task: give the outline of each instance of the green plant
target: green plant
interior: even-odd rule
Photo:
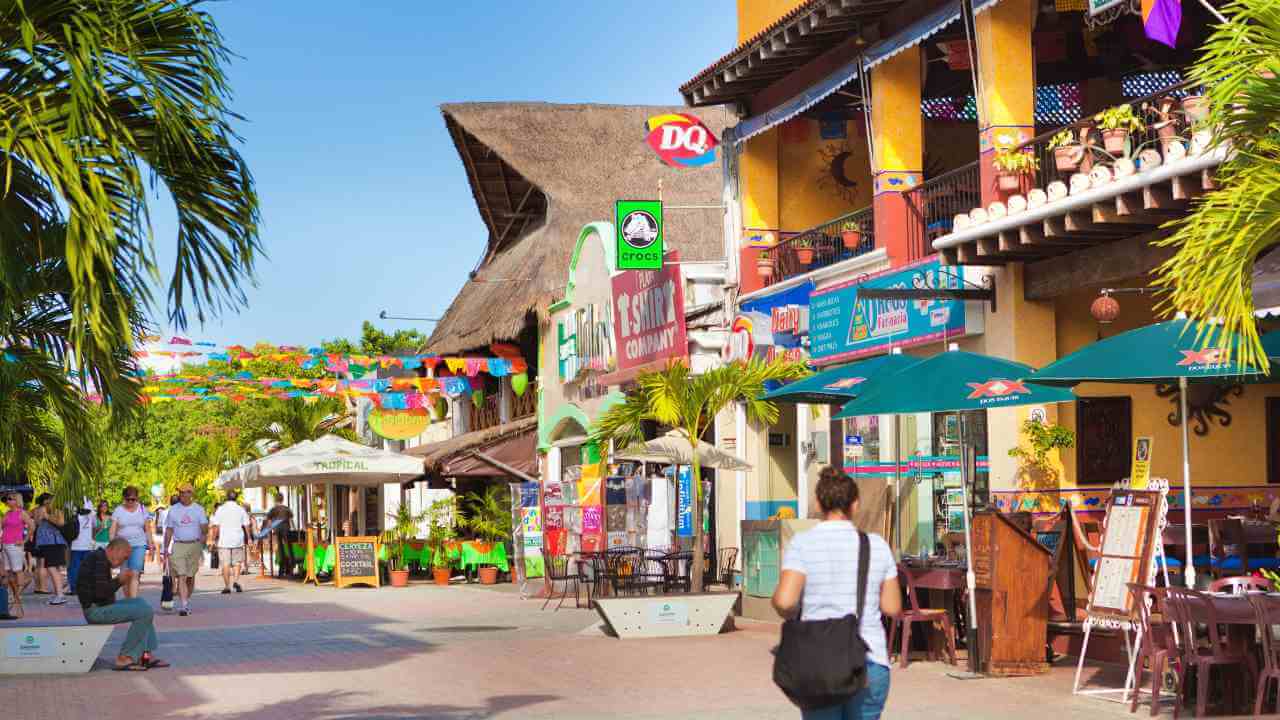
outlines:
[[[1029,174],[1039,169],[1039,159],[1030,153],[1019,150],[998,150],[993,159],[993,167],[998,171],[1013,174]]]
[[[861,232],[861,226],[856,220],[847,220],[841,225],[840,230],[843,232]]]
[[[758,256],[758,262],[766,262],[772,259],[772,251],[769,247],[761,250]]]
[[[1051,138],[1048,144],[1048,149],[1053,150],[1062,147],[1077,144],[1078,142],[1073,131],[1069,128],[1060,131]]]
[[[1049,425],[1036,420],[1027,420],[1022,427],[1022,431],[1028,438],[1031,447],[1025,448],[1020,445],[1010,449],[1008,455],[1019,459],[1028,465],[1043,470],[1049,469],[1048,454],[1053,450],[1073,448],[1075,444],[1075,435],[1071,430],[1055,424]]]
[[[813,238],[807,235],[802,235],[794,238],[791,242],[792,248],[809,248],[813,247]]]
[[[1130,132],[1142,132],[1146,126],[1140,115],[1135,113],[1132,106],[1126,104],[1108,108],[1094,116],[1094,120],[1102,131],[1113,130],[1126,130]]]
[[[468,494],[464,500],[464,516],[458,521],[461,526],[481,539],[493,542],[500,542],[510,539],[512,535],[513,523],[509,490],[503,485],[489,485],[484,491]]]
[[[456,538],[456,496],[450,496],[433,502],[425,512],[425,520],[428,525],[428,536],[425,543],[430,551],[432,568],[446,568],[450,566],[444,551],[445,545]]]
[[[407,565],[405,555],[408,542],[417,536],[421,524],[429,520],[430,509],[414,514],[409,504],[401,503],[395,513],[388,513],[387,517],[392,521],[391,527],[384,532],[384,540],[390,547],[389,559],[392,565],[392,569],[401,570],[405,569]]]

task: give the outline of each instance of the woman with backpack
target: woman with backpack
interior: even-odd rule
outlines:
[[[887,637],[880,616],[901,613],[902,601],[895,562],[890,548],[880,536],[859,531],[851,521],[858,508],[858,488],[853,479],[835,467],[823,469],[815,492],[824,519],[818,525],[795,536],[785,552],[779,582],[772,599],[773,608],[786,620],[775,661],[774,680],[797,706],[801,707],[804,720],[879,720],[883,711],[890,685]],[[831,663],[831,658],[845,658],[844,663]],[[813,658],[826,658],[823,664]]]
[[[43,569],[53,596],[49,601],[49,605],[61,605],[67,602],[64,594],[65,582],[62,572],[67,563],[67,542],[63,533],[64,517],[59,509],[48,509],[43,503],[36,511],[37,522],[36,531],[36,554],[43,562]]]

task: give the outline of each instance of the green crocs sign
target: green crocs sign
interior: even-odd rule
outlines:
[[[621,270],[635,269],[644,270],[661,270],[663,258],[663,207],[661,201],[647,200],[619,200],[616,204],[615,224],[617,239],[617,267]]]

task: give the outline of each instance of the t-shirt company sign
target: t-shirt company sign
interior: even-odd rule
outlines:
[[[661,269],[650,271],[633,270],[623,272],[613,277],[612,287],[619,370],[628,369],[659,360],[685,357],[688,352],[684,308],[683,281],[677,254],[671,253]]]

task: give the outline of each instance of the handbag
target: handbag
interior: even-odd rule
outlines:
[[[774,650],[773,680],[793,704],[804,710],[815,710],[845,703],[866,686],[867,647],[860,634],[860,618],[864,609],[870,557],[869,539],[866,533],[859,531],[859,555],[857,589],[857,613],[836,619],[803,621],[797,618],[783,622],[780,645]]]
[[[219,553],[216,548],[210,550],[210,569],[219,569],[220,565],[219,557]]]

